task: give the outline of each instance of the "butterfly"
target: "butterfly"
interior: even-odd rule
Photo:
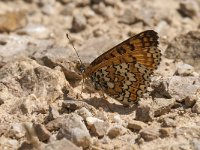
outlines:
[[[115,46],[106,52],[101,55],[92,62],[86,67],[82,65],[80,69],[82,73],[84,79],[89,79],[93,85],[96,90],[100,90],[104,93],[118,101],[124,105],[128,105],[128,106],[132,105],[142,97],[143,93],[145,93],[150,83],[150,77],[153,72],[158,66],[161,60],[161,52],[158,48],[159,43],[158,40],[158,35],[155,31],[151,30],[147,30],[131,37],[130,38]]]

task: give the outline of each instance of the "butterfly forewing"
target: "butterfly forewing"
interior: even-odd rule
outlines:
[[[157,48],[158,44],[158,36],[156,32],[152,30],[148,30],[134,36],[128,39],[104,53],[93,61],[86,69],[84,73],[84,77],[90,77],[95,86],[96,87],[115,99],[124,104],[129,105],[138,100],[146,90],[146,89],[149,84],[150,76],[155,68],[156,69],[160,62],[161,58],[161,54],[159,49]]]
[[[152,47],[152,46],[157,47],[159,43],[158,42],[158,36],[156,32],[152,30],[148,30],[143,32],[142,32],[128,39],[117,45],[101,55],[93,61],[90,65],[91,66],[95,66],[105,60],[109,60],[110,58],[125,54],[126,53],[131,53],[131,52],[136,50],[140,50],[141,48]]]

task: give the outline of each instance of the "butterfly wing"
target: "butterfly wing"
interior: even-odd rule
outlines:
[[[134,57],[128,56],[123,56],[115,58],[114,58],[111,60],[109,60],[113,63],[110,63],[100,68],[91,75],[91,78],[93,82],[97,88],[103,91],[107,94],[125,105],[130,105],[136,101],[140,98],[145,91],[146,93],[146,89],[149,84],[149,78],[152,72],[143,65],[138,63]]]
[[[122,55],[126,53],[130,53],[135,51],[140,50],[143,48],[153,47],[157,47],[159,43],[158,42],[158,36],[156,32],[152,30],[149,30],[142,32],[128,39],[117,45],[101,55],[93,61],[90,65],[91,66],[95,66],[106,60],[110,60],[108,59],[115,57]]]
[[[109,61],[110,60],[117,57],[130,55],[134,56],[137,60],[138,63],[142,64],[148,68],[152,71],[157,68],[161,60],[161,53],[159,49],[157,48],[159,43],[158,40],[158,36],[156,32],[152,30],[147,30],[132,37],[128,39],[114,47],[109,50],[101,55],[97,58],[89,65],[85,71],[85,75],[87,76],[108,63]]]
[[[159,49],[157,48],[158,44],[158,37],[156,32],[152,30],[148,30],[141,33],[132,37],[111,49],[103,54],[93,61],[85,71],[84,74],[85,77],[90,77],[97,88],[103,90],[107,94],[123,103],[123,104],[128,105],[136,101],[146,90],[146,88],[149,84],[149,78],[153,71],[157,67],[160,62],[161,58],[161,54]]]

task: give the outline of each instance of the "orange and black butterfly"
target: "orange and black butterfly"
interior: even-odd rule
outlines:
[[[86,68],[82,66],[81,70],[84,78],[90,79],[93,84],[95,88],[102,91],[111,97],[117,100],[121,103],[125,105],[131,105],[138,100],[142,96],[144,92],[146,92],[149,85],[150,80],[150,76],[160,63],[161,59],[161,52],[158,48],[158,36],[156,32],[152,30],[147,30],[136,35],[128,39],[117,45],[101,55],[97,58]]]

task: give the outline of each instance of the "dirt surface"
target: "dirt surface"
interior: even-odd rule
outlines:
[[[86,149],[97,150],[170,150],[200,150],[200,144],[200,29],[200,0],[153,0],[149,1],[143,0],[30,0],[5,0],[0,2],[0,149],[10,150],[15,149],[25,150],[30,149],[59,150],[63,149],[70,150]],[[125,107],[109,97],[104,98],[98,93],[89,94],[92,90],[85,88],[81,94],[81,76],[76,67],[78,59],[70,43],[73,42],[83,63],[89,63],[101,54],[116,44],[135,34],[150,29],[157,31],[159,35],[160,48],[163,55],[161,63],[151,79],[151,85],[139,102],[132,107]],[[70,42],[66,37],[65,33],[69,34]]]

